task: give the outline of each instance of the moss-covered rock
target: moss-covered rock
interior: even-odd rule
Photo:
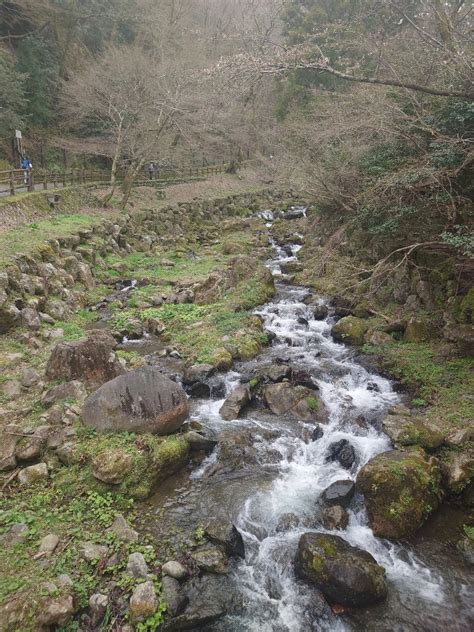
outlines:
[[[428,341],[433,338],[433,331],[428,322],[424,320],[415,317],[410,319],[405,330],[403,338],[404,342],[412,343]]]
[[[295,572],[299,577],[318,588],[331,603],[335,603],[350,607],[357,607],[366,606],[382,600],[387,596],[387,587],[385,579],[385,571],[368,552],[352,546],[343,539],[337,536],[313,533],[306,533],[300,538],[295,563]]]
[[[110,449],[99,453],[92,463],[92,471],[95,478],[107,484],[112,484],[116,485],[122,483],[125,478],[133,469],[133,458],[131,454],[121,449]]]
[[[420,418],[410,416],[389,414],[383,421],[383,427],[385,432],[391,439],[395,445],[404,446],[417,445],[428,450],[435,450],[443,445],[447,433]]]
[[[415,532],[438,505],[441,496],[440,485],[441,478],[439,464],[435,458],[427,458],[423,450],[403,451],[393,450],[374,457],[360,470],[357,479],[357,489],[363,494],[368,512],[370,525],[377,537],[402,538]]]
[[[332,328],[331,333],[334,339],[341,342],[354,345],[362,345],[364,342],[365,335],[368,329],[368,323],[363,319],[352,316],[346,316],[337,322]]]
[[[467,487],[474,476],[474,452],[468,445],[462,452],[452,451],[448,452],[444,458],[442,466],[444,484],[450,493],[459,494]]]
[[[229,351],[224,348],[218,348],[213,354],[211,360],[211,364],[217,369],[223,371],[227,371],[232,367],[233,361],[233,356]]]

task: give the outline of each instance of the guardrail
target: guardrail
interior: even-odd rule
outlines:
[[[51,172],[36,170],[13,169],[6,171],[0,171],[0,195],[9,195],[13,196],[18,193],[26,191],[48,190],[51,184],[53,189],[74,185],[93,183],[106,183],[110,181],[110,174],[104,171],[84,170],[73,170],[58,172]],[[212,175],[226,172],[229,168],[229,163],[223,163],[198,167],[159,168],[151,177],[145,169],[133,184],[147,185],[147,183],[156,185],[205,178]],[[125,173],[121,172],[117,174],[117,180],[121,181],[125,180]]]

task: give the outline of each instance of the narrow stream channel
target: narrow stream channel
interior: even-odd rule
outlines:
[[[360,468],[375,455],[391,448],[390,440],[380,430],[380,422],[385,412],[401,400],[390,381],[363,367],[354,350],[333,341],[330,332],[334,319],[330,312],[325,320],[314,319],[314,307],[304,303],[308,290],[284,282],[280,267],[282,263],[294,260],[299,246],[282,249],[275,245],[275,258],[268,262],[277,282],[277,294],[270,303],[254,311],[264,319],[266,329],[277,336],[272,345],[255,360],[237,365],[236,370],[225,376],[227,395],[239,383],[246,380],[256,367],[284,361],[310,374],[329,412],[329,422],[321,426],[324,434],[316,440],[311,440],[314,424],[282,419],[262,409],[250,409],[239,421],[224,421],[218,414],[224,400],[195,400],[191,415],[222,441],[250,436],[247,449],[242,448],[242,462],[235,468],[218,468],[216,453],[211,454],[193,474],[159,490],[153,504],[164,509],[168,525],[188,526],[211,517],[229,517],[243,534],[247,556],[232,569],[231,582],[238,604],[226,618],[204,629],[223,632],[287,632],[357,630],[389,631],[450,630],[462,632],[472,629],[473,596],[467,569],[458,555],[439,542],[430,541],[416,548],[375,538],[369,527],[362,499],[356,496],[350,506],[348,528],[332,532],[371,553],[386,570],[389,587],[389,598],[378,606],[335,615],[318,593],[295,578],[292,563],[300,535],[309,531],[325,532],[318,521],[317,502],[322,492],[333,482],[349,478],[354,480]],[[329,445],[342,439],[349,441],[357,456],[351,470],[345,469],[336,461],[327,461]]]

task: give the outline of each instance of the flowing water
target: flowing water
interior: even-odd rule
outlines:
[[[225,422],[218,413],[223,401],[201,400],[194,403],[193,417],[221,439],[249,435],[251,439],[239,468],[216,469],[217,458],[214,452],[193,473],[162,488],[154,502],[164,508],[169,524],[186,526],[214,516],[230,517],[243,535],[247,556],[233,568],[231,578],[240,605],[223,620],[210,625],[205,629],[226,632],[287,632],[355,630],[453,630],[461,632],[472,629],[473,596],[467,568],[457,553],[441,542],[426,541],[415,548],[376,538],[369,527],[362,499],[356,497],[351,506],[348,528],[334,533],[367,551],[386,569],[390,592],[387,601],[377,606],[339,615],[333,614],[318,593],[295,578],[292,563],[300,535],[310,530],[325,532],[316,519],[317,501],[324,489],[337,480],[356,477],[358,470],[375,455],[391,448],[390,441],[380,430],[380,421],[386,410],[401,400],[390,381],[365,368],[358,362],[354,350],[333,341],[330,334],[333,317],[320,321],[313,318],[314,307],[305,305],[306,289],[285,283],[279,266],[283,263],[294,260],[298,247],[292,247],[292,254],[275,246],[275,258],[268,263],[277,281],[276,298],[255,312],[264,318],[266,329],[276,335],[274,342],[256,361],[243,363],[225,377],[227,394],[257,366],[283,360],[309,373],[317,384],[319,393],[329,412],[329,423],[322,425],[324,435],[316,441],[308,440],[315,425],[282,419],[263,410],[253,409],[237,421]],[[330,444],[346,438],[356,450],[356,461],[350,471],[326,459]]]

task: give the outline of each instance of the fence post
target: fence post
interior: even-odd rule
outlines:
[[[66,172],[64,171],[62,175],[62,181],[63,187],[66,187]]]
[[[55,173],[53,173],[53,188],[57,189],[57,174]]]
[[[28,192],[33,192],[34,190],[34,181],[33,170],[30,168],[28,171]]]
[[[13,196],[15,195],[15,190],[14,173],[12,169],[10,172],[10,195]]]
[[[43,189],[46,190],[47,190],[47,176],[45,173],[43,176]]]

